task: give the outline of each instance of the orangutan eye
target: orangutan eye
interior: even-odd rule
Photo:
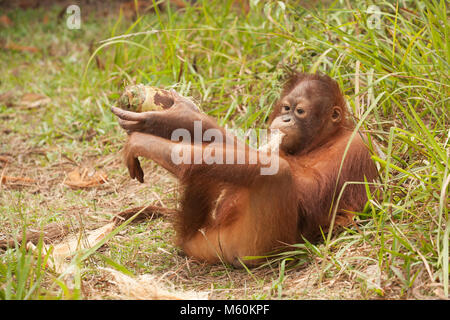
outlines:
[[[287,112],[290,111],[290,107],[291,106],[286,105],[282,106],[282,110],[283,112]]]
[[[301,115],[304,114],[305,111],[303,110],[305,109],[299,108],[297,109],[296,110],[297,114]]]

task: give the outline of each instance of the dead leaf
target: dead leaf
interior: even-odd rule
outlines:
[[[34,183],[37,181],[35,180],[30,178],[22,177],[15,177],[3,175],[0,180],[1,183],[21,182],[28,183]]]
[[[34,108],[42,106],[49,103],[51,100],[50,98],[44,95],[35,93],[25,93],[22,97],[19,103],[20,106],[26,108]]]
[[[11,91],[7,91],[1,94],[0,95],[0,103],[2,103],[8,107],[10,107],[15,103],[13,103],[15,96],[14,92],[10,90]]]
[[[101,170],[97,171],[85,168],[81,169],[77,168],[76,169],[67,174],[67,178],[64,183],[70,187],[75,188],[86,188],[99,186],[107,181],[107,176],[105,172]]]
[[[0,25],[2,25],[4,27],[9,27],[13,25],[13,23],[11,19],[6,15],[5,14],[1,16],[0,17]]]
[[[35,53],[39,52],[39,49],[35,47],[31,46],[25,46],[12,42],[8,42],[2,47],[5,49],[13,50],[15,51],[26,52]]]
[[[4,156],[0,156],[0,162],[4,162],[7,163],[11,162],[11,159],[8,157]]]

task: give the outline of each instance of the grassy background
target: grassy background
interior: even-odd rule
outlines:
[[[450,223],[448,214],[449,166],[449,39],[448,8],[445,1],[422,1],[376,2],[379,12],[370,10],[371,1],[331,1],[306,8],[292,1],[250,1],[248,13],[229,1],[198,1],[197,5],[178,10],[172,6],[137,15],[132,19],[117,9],[104,16],[99,9],[81,5],[81,30],[68,30],[63,19],[56,18],[62,7],[31,10],[9,10],[4,12],[14,24],[0,28],[1,43],[16,43],[37,48],[35,53],[6,49],[0,51],[1,80],[0,87],[0,154],[12,160],[8,163],[0,162],[2,174],[32,177],[38,182],[31,185],[0,184],[0,234],[7,237],[28,228],[40,228],[51,222],[65,223],[75,230],[91,229],[102,224],[120,210],[147,203],[175,206],[178,194],[176,181],[151,162],[145,162],[146,178],[145,187],[129,179],[118,153],[125,138],[109,108],[127,83],[142,83],[173,88],[194,98],[205,112],[217,118],[222,125],[244,129],[263,126],[280,89],[284,74],[291,69],[325,72],[337,80],[343,89],[355,120],[365,134],[379,146],[380,152],[374,158],[380,169],[380,180],[364,211],[357,215],[358,225],[334,235],[324,235],[325,243],[296,245],[292,251],[277,257],[272,265],[256,270],[236,270],[226,266],[205,266],[180,256],[170,241],[173,232],[168,222],[160,219],[128,227],[99,252],[92,253],[76,264],[78,279],[74,284],[63,281],[34,254],[26,249],[10,249],[0,254],[0,298],[15,299],[59,298],[111,298],[114,286],[98,267],[107,266],[137,275],[148,273],[159,275],[179,288],[210,291],[213,298],[441,298],[448,297]],[[68,171],[83,166],[104,169],[108,174],[108,183],[100,188],[73,191],[62,183]],[[47,105],[32,109],[20,107],[21,95],[37,92],[52,99]]]

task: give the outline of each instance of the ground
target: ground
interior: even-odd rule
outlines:
[[[126,138],[109,109],[126,83],[141,82],[169,85],[183,79],[180,90],[189,93],[200,102],[204,110],[230,126],[246,127],[261,118],[270,108],[257,108],[275,99],[280,87],[279,74],[273,61],[279,59],[284,66],[295,65],[287,51],[275,52],[262,62],[250,54],[246,57],[245,50],[252,50],[249,40],[241,39],[217,44],[209,28],[227,28],[211,18],[195,22],[199,28],[207,24],[205,42],[197,47],[195,41],[173,40],[180,35],[159,36],[158,41],[169,43],[163,57],[149,58],[144,50],[133,52],[123,43],[115,50],[107,46],[95,56],[94,51],[102,46],[101,41],[121,34],[133,32],[133,23],[138,19],[132,9],[123,9],[124,17],[118,18],[119,4],[106,8],[93,6],[90,2],[82,3],[83,24],[80,30],[70,30],[65,25],[64,5],[52,6],[45,2],[38,8],[0,8],[0,64],[2,72],[0,89],[0,239],[17,236],[24,228],[39,229],[53,222],[68,226],[71,234],[77,234],[103,226],[117,213],[132,207],[153,204],[175,208],[179,194],[179,184],[166,171],[149,161],[144,161],[145,183],[141,184],[129,177],[120,152]],[[210,299],[355,299],[444,298],[445,274],[449,273],[441,259],[448,259],[448,251],[434,250],[436,233],[432,228],[446,222],[445,215],[428,218],[428,212],[438,212],[447,208],[446,202],[439,206],[442,188],[435,187],[436,199],[429,201],[426,194],[418,203],[412,215],[427,226],[409,227],[411,236],[402,227],[411,221],[403,212],[411,212],[409,193],[420,185],[412,182],[401,190],[405,198],[389,208],[394,212],[387,228],[395,235],[383,237],[384,223],[377,224],[381,216],[369,214],[360,218],[359,225],[335,234],[328,243],[293,248],[294,253],[261,268],[249,270],[222,265],[207,265],[184,256],[172,241],[174,232],[168,219],[160,218],[128,226],[78,265],[80,283],[56,282],[58,274],[47,268],[42,269],[36,265],[36,256],[26,250],[10,249],[0,253],[0,298],[8,298],[8,293],[17,298],[58,298],[109,299],[123,297],[112,275],[103,268],[112,268],[135,276],[152,275],[174,291],[189,290],[208,293]],[[95,172],[105,172],[107,179],[88,188],[72,188],[66,184],[69,173],[86,167],[90,176]],[[170,30],[172,10],[163,9],[146,13]],[[378,130],[386,130],[387,134],[392,123],[371,115],[369,128],[376,135]],[[218,77],[211,65],[226,69],[220,59],[237,63],[236,73]],[[414,159],[415,153],[395,144],[401,159]],[[183,64],[190,50],[203,50],[192,64]],[[435,109],[444,126],[443,133],[448,129],[448,119]],[[312,62],[319,54],[298,50]],[[423,118],[427,125],[435,120],[424,111]],[[380,145],[389,151],[389,140],[379,139]],[[168,63],[158,72],[152,72],[153,65]],[[30,268],[25,271],[24,256],[30,259]],[[393,122],[405,127],[399,115]],[[444,139],[438,135],[441,146],[445,149]],[[448,240],[448,232],[437,241]],[[33,288],[32,283],[39,280],[39,288]],[[20,281],[19,271],[28,276]],[[235,22],[240,12],[231,14]],[[397,193],[391,193],[392,201],[396,200]],[[169,22],[159,17],[169,15]],[[247,36],[257,38],[257,31]],[[225,100],[231,107],[222,108]],[[209,61],[206,65],[202,71],[202,61]],[[406,171],[412,167],[398,165]],[[14,265],[16,269],[10,271],[8,265]],[[365,98],[374,98],[372,91]],[[230,7],[231,12],[240,8]]]

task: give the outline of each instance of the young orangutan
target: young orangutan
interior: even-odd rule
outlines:
[[[303,237],[309,240],[314,240],[331,225],[333,209],[337,206],[335,225],[346,225],[352,220],[352,212],[362,210],[367,200],[364,184],[347,184],[339,203],[337,198],[345,182],[369,182],[376,178],[377,170],[360,134],[353,134],[354,127],[348,116],[344,98],[337,83],[327,75],[296,73],[290,77],[269,119],[270,129],[278,129],[282,134],[278,154],[274,148],[268,157],[277,163],[277,171],[273,174],[261,174],[261,170],[267,167],[267,154],[246,145],[217,125],[213,119],[199,111],[192,101],[173,92],[173,105],[165,110],[136,113],[113,107],[112,111],[118,116],[120,125],[130,134],[124,148],[124,158],[131,177],[143,182],[144,175],[137,157],[152,159],[177,177],[184,186],[182,201],[176,220],[177,242],[189,256],[212,263],[223,261],[238,266],[242,263],[253,265],[261,263],[261,259],[242,261],[245,256],[261,256],[287,245],[301,242]],[[195,136],[196,124],[201,122],[201,135],[188,144],[171,140],[175,131],[180,129]],[[172,156],[181,150],[192,155],[180,163],[175,163]],[[210,160],[218,155],[228,156],[235,161],[219,163]],[[211,131],[222,133],[226,139],[204,139]],[[203,154],[203,161],[196,161],[194,154]],[[239,157],[246,160],[238,164]],[[348,150],[343,158],[347,144]]]

